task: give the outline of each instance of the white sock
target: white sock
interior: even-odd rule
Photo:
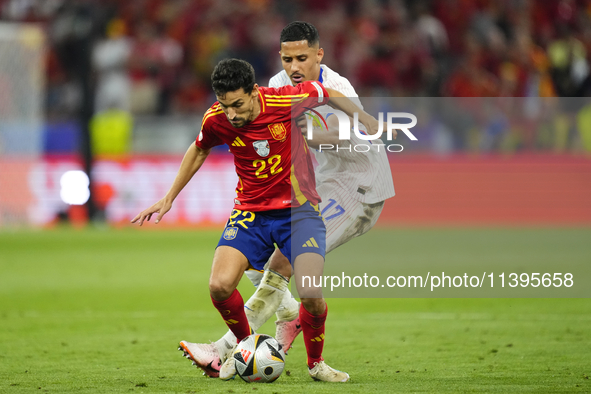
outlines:
[[[276,314],[278,321],[293,321],[298,317],[299,313],[299,304],[293,297],[290,291],[285,291],[280,305],[277,310]]]
[[[245,271],[245,274],[255,287],[258,287],[263,277],[264,273],[253,269],[248,269],[250,270]]]
[[[259,329],[277,310],[282,300],[287,288],[288,282],[282,275],[270,270],[266,270],[260,283],[256,291],[245,304],[245,311],[251,327],[255,331]]]
[[[229,357],[237,342],[237,339],[230,329],[228,332],[224,336],[214,343],[217,349],[221,359],[222,363]]]

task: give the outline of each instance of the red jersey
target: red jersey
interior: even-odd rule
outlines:
[[[276,88],[259,87],[260,114],[251,122],[240,128],[233,127],[217,102],[205,113],[199,135],[196,141],[197,148],[207,149],[226,143],[234,156],[235,169],[239,178],[236,190],[235,209],[255,212],[298,207],[308,201],[316,205],[321,201],[316,191],[314,171],[308,146],[298,129],[292,134],[292,117],[296,118],[309,109],[327,104],[329,95],[320,82],[310,81],[296,85]]]

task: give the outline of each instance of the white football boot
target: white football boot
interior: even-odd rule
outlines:
[[[280,345],[284,353],[287,354],[287,352],[292,346],[293,342],[302,330],[299,317],[291,321],[276,321],[276,334],[275,338]]]
[[[348,374],[344,372],[334,369],[329,366],[323,361],[314,363],[314,368],[309,369],[309,373],[312,378],[317,381],[334,382],[347,382],[350,378]]]
[[[183,351],[183,356],[193,361],[193,365],[195,365],[203,370],[205,375],[215,378],[219,377],[220,368],[222,364],[217,348],[214,344],[207,344],[193,343],[185,341],[180,341],[178,350]]]
[[[233,356],[235,351],[232,351],[225,361],[221,366],[219,370],[219,378],[226,381],[234,379],[237,373],[236,368],[236,361]]]

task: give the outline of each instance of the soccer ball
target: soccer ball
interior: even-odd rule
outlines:
[[[269,383],[274,381],[282,374],[284,367],[284,357],[280,351],[281,347],[273,337],[261,334],[254,334],[243,339],[237,346],[233,354],[235,360],[236,372],[245,382],[256,382]]]

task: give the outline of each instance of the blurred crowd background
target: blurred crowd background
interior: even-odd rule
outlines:
[[[295,19],[311,22],[319,29],[325,64],[350,80],[370,112],[411,112],[418,117],[415,142],[402,135],[395,142],[404,146],[404,152],[389,154],[397,187],[404,191],[397,199],[397,213],[390,216],[393,221],[400,219],[399,212],[409,212],[408,223],[434,220],[441,211],[451,215],[440,222],[468,219],[483,224],[503,215],[513,221],[538,202],[538,210],[530,210],[530,222],[569,223],[588,220],[579,213],[587,207],[588,163],[591,142],[591,0],[175,0],[0,0],[0,224],[20,223],[49,224],[66,217],[71,220],[104,219],[112,223],[127,223],[135,214],[161,197],[174,179],[180,158],[198,133],[204,111],[216,100],[210,87],[210,74],[219,60],[229,57],[241,57],[254,65],[259,84],[266,85],[270,77],[281,70],[279,35],[284,26]],[[231,207],[236,180],[232,159],[221,146],[199,173],[199,182],[190,182],[166,220],[173,224],[223,224]],[[566,206],[571,210],[550,215],[547,206]],[[460,204],[443,208],[442,200]],[[506,175],[515,173],[516,179],[507,181]],[[488,209],[496,203],[500,211]]]
[[[162,130],[157,124],[184,135],[197,133],[191,125],[215,100],[209,82],[211,71],[220,58],[241,57],[254,65],[259,83],[265,86],[270,77],[282,69],[278,53],[280,31],[292,20],[306,20],[318,27],[325,52],[324,63],[348,78],[361,97],[587,97],[591,91],[591,0],[310,0],[294,1],[250,0],[0,0],[0,20],[8,22],[32,22],[41,24],[46,36],[44,113],[46,125],[45,151],[56,152],[75,149],[80,127],[81,111],[92,112],[91,129],[117,129],[129,138],[135,133],[133,146],[98,138],[94,142],[96,151],[150,150],[151,140],[162,146],[157,136]],[[587,101],[583,100],[556,119],[540,119],[540,123],[556,125],[556,137],[530,130],[523,137],[506,127],[496,133],[505,136],[492,145],[477,141],[491,125],[481,125],[475,120],[465,128],[473,132],[457,131],[452,124],[453,143],[447,150],[526,150],[585,151],[591,148],[580,125]],[[179,136],[178,149],[172,137],[171,152],[178,151],[186,138]]]

